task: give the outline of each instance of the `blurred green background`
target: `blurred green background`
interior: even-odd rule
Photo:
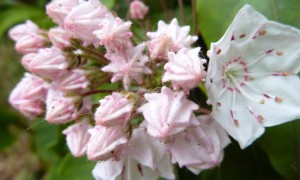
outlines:
[[[71,156],[66,146],[65,137],[60,133],[65,126],[49,125],[44,119],[38,119],[31,122],[10,107],[7,101],[9,93],[23,75],[24,71],[20,63],[21,56],[14,49],[14,44],[7,36],[8,29],[14,25],[23,22],[27,19],[31,19],[41,27],[46,29],[54,25],[46,15],[45,8],[48,0],[0,0],[0,89],[0,169],[1,179],[92,179],[91,171],[95,163],[82,158],[76,159]],[[185,169],[176,169],[178,179],[201,179],[205,180],[212,179],[226,180],[243,179],[300,179],[300,120],[266,129],[265,134],[252,145],[245,150],[241,150],[235,141],[226,148],[224,160],[220,167],[210,170],[204,171],[197,177]],[[153,25],[152,29],[155,30],[155,23],[159,20],[169,21],[172,17],[177,17],[181,25],[187,24],[191,26],[192,31],[204,40],[197,43],[205,50],[205,46],[209,47],[210,43],[219,39],[226,30],[236,13],[245,3],[249,3],[270,19],[300,28],[300,0],[196,0],[196,5],[193,9],[191,0],[183,0],[184,7],[181,11],[176,0],[144,0],[150,8],[149,18]],[[123,18],[127,17],[129,0],[102,0],[109,8],[115,11]],[[143,32],[139,27],[138,23],[134,21],[133,26],[134,31],[144,37]],[[204,97],[199,95],[198,99]],[[197,12],[195,17],[193,12]]]

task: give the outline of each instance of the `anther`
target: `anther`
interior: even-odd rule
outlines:
[[[257,118],[260,123],[262,123],[264,119],[265,118],[261,115],[258,115]]]
[[[266,33],[266,31],[264,30],[262,30],[257,33],[260,35],[265,35]]]
[[[261,99],[259,103],[261,104],[265,104],[265,100],[263,99]]]
[[[244,34],[242,34],[238,37],[241,39],[245,37],[246,36],[245,32]]]
[[[216,51],[216,53],[218,56],[221,52],[221,49],[219,47]]]
[[[275,97],[275,102],[278,102],[279,103],[283,101],[280,97]]]
[[[278,51],[275,53],[279,56],[282,56],[284,53],[282,51]]]
[[[236,119],[233,120],[233,121],[236,127],[239,127],[239,121]]]

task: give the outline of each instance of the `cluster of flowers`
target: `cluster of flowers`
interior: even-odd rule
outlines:
[[[10,30],[9,35],[16,43],[16,50],[24,55],[21,61],[25,69],[29,71],[11,93],[9,100],[12,106],[31,119],[44,115],[49,123],[58,124],[72,122],[70,126],[63,131],[67,139],[67,144],[72,154],[76,157],[87,155],[88,159],[98,162],[92,173],[96,179],[114,179],[120,177],[127,179],[155,179],[160,176],[169,179],[175,179],[172,164],[178,163],[180,167],[184,166],[196,174],[203,170],[217,166],[222,161],[224,149],[230,142],[227,132],[239,142],[242,148],[246,147],[262,134],[265,126],[271,126],[295,119],[300,117],[300,98],[296,92],[300,87],[300,81],[297,74],[300,70],[299,50],[300,32],[294,28],[269,21],[248,5],[242,8],[222,39],[212,45],[209,55],[211,60],[206,74],[204,66],[206,60],[199,57],[200,49],[191,47],[198,37],[189,35],[190,26],[181,27],[175,18],[168,24],[159,20],[157,31],[147,33],[148,40],[136,45],[131,30],[131,22],[124,21],[111,12],[97,0],[54,0],[46,6],[47,13],[58,26],[47,31],[41,29],[31,21],[18,25]],[[188,99],[189,91],[205,81],[209,100],[207,101],[213,106],[211,114],[203,115],[198,110],[198,105]],[[144,19],[149,9],[140,1],[135,0],[130,5],[130,17],[138,21]],[[110,79],[114,83],[121,80],[125,91],[118,90],[104,90],[98,89]],[[100,101],[96,108],[91,99],[94,93],[112,92]]]

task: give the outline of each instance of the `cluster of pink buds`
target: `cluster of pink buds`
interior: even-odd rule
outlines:
[[[73,123],[64,131],[70,151],[75,157],[86,156],[90,160],[98,162],[92,173],[96,179],[154,179],[160,177],[175,179],[173,164],[185,167],[196,174],[219,165],[223,158],[223,150],[230,142],[227,133],[239,142],[242,148],[246,147],[262,134],[264,127],[286,122],[300,117],[300,98],[294,89],[300,89],[300,81],[297,75],[300,69],[300,62],[295,53],[299,53],[300,31],[268,20],[248,5],[242,8],[223,38],[219,42],[211,44],[209,70],[205,70],[206,59],[200,57],[201,47],[192,47],[198,37],[189,35],[191,26],[180,26],[176,18],[169,23],[160,20],[156,31],[146,33],[148,39],[138,41],[131,29],[132,22],[123,20],[110,11],[98,0],[54,0],[45,7],[48,15],[58,26],[48,30],[43,30],[30,21],[12,28],[9,33],[12,39],[16,41],[16,50],[24,55],[21,62],[25,69],[29,71],[11,93],[9,100],[12,106],[31,119],[43,116],[51,124]],[[212,106],[212,112],[206,109],[205,114],[203,108],[188,98],[189,92],[205,82],[209,102]],[[130,17],[142,23],[149,9],[142,1],[134,0],[130,5]],[[276,59],[286,55],[284,64],[274,66]],[[106,88],[110,80],[117,88]],[[282,43],[296,39],[295,44],[291,45]],[[103,99],[97,99],[99,93],[102,94]],[[266,43],[268,39],[272,43]]]

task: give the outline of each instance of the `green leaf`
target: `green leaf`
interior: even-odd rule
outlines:
[[[115,4],[115,0],[101,0],[101,3],[105,5],[108,9],[112,9],[113,8]]]
[[[96,163],[88,160],[84,157],[80,158],[74,158],[71,154],[67,154],[61,162],[59,168],[57,172],[57,179],[63,179],[82,180],[93,180],[92,173],[91,173]]]
[[[8,128],[6,127],[1,127],[0,130],[0,152],[1,152],[8,147],[12,145],[13,145],[17,138],[17,135],[14,133],[10,132]]]
[[[266,1],[256,0],[228,0],[224,1],[216,0],[197,0],[198,25],[201,32],[205,40],[208,47],[211,42],[215,42],[222,37],[238,11],[243,5],[247,3],[253,6],[257,10],[261,13],[265,15],[268,19],[277,21],[282,23],[291,25],[300,28],[300,23],[299,19],[300,15],[300,11],[299,0],[284,0],[286,1],[278,0],[270,0]]]
[[[56,163],[59,157],[57,153],[51,149],[56,142],[57,142],[58,134],[62,132],[59,131],[59,126],[52,125],[47,122],[46,120],[40,119],[35,121],[34,120],[32,127],[34,131],[34,139],[35,145],[37,152],[43,161],[44,162],[45,162],[47,166],[51,166],[52,164]]]
[[[274,168],[286,179],[300,179],[300,133],[299,128],[300,130],[300,119],[292,122],[273,127],[267,129],[265,133],[258,141],[259,144],[262,148],[267,154]]]
[[[242,180],[240,179],[247,180],[268,180],[266,179],[278,180],[282,179],[280,175],[274,170],[269,161],[266,155],[258,145],[254,144],[243,150],[241,150],[237,142],[234,142],[227,147],[224,154],[225,156],[223,161],[219,167],[211,170],[205,171],[201,174],[201,179],[206,180],[214,179],[221,180]]]
[[[33,8],[35,7],[23,6],[12,6],[2,10],[0,13],[0,37],[12,26],[18,23],[24,22],[24,21],[28,19],[39,18],[44,18],[45,20],[45,13],[43,9]]]

